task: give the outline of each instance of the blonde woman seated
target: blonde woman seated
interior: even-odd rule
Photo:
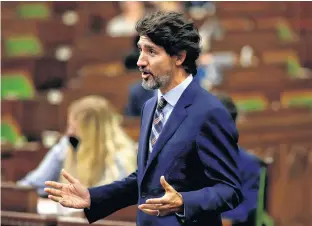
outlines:
[[[60,174],[62,168],[78,178],[84,184],[90,187],[110,183],[126,176],[136,169],[136,145],[127,135],[120,126],[120,117],[112,108],[108,101],[101,97],[95,96],[87,96],[72,103],[68,110],[68,122],[67,135],[62,138],[47,154],[36,170],[29,173],[25,178],[18,182],[19,185],[26,185],[36,187],[40,196],[47,196],[43,189],[45,186],[44,182],[48,180],[60,180],[64,182]]]

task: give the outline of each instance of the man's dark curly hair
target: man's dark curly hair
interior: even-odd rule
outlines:
[[[188,21],[184,18],[182,13],[172,12],[168,12],[158,11],[147,15],[137,22],[136,26],[136,30],[140,36],[147,36],[153,42],[157,45],[163,47],[167,53],[171,56],[178,55],[182,51],[186,51],[186,56],[185,60],[182,65],[187,73],[192,73],[193,76],[195,76],[197,72],[196,60],[199,56],[200,52],[199,41],[200,43],[200,37],[198,31],[194,26],[193,22]]]

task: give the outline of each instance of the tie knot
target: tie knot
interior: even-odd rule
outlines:
[[[159,111],[162,111],[165,107],[167,103],[167,101],[162,97],[161,97],[158,103],[157,108]]]

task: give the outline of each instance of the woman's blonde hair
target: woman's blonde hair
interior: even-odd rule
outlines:
[[[69,106],[68,113],[77,123],[80,132],[79,137],[80,141],[76,152],[72,150],[68,150],[64,166],[65,170],[69,171],[79,179],[81,183],[87,186],[93,186],[106,183],[110,183],[115,180],[119,179],[120,171],[117,166],[116,161],[116,156],[118,152],[122,152],[121,164],[129,174],[136,169],[136,153],[134,147],[134,143],[121,128],[121,116],[115,112],[113,108],[107,100],[99,96],[88,96],[75,101]]]

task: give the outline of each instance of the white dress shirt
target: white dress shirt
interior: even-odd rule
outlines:
[[[159,89],[158,92],[158,103],[162,95],[167,102],[167,104],[163,110],[163,114],[164,118],[162,119],[163,127],[164,127],[169,118],[170,115],[179,99],[185,90],[193,80],[193,76],[190,74],[184,81],[177,86],[170,90],[170,91],[163,95]],[[150,140],[149,138],[149,150],[152,150],[151,138]]]

